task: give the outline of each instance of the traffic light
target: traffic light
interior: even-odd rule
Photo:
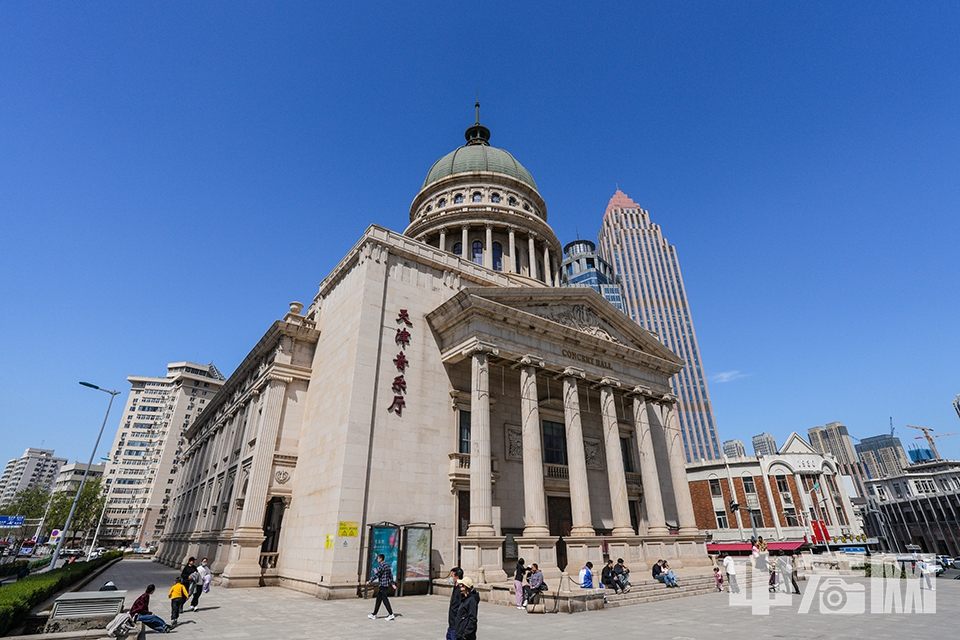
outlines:
[[[735,513],[739,509],[739,505],[737,503],[733,498],[729,502],[729,507],[730,511]]]

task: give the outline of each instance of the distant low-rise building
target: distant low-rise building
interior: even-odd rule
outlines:
[[[833,456],[818,453],[801,437],[794,432],[780,450],[771,455],[731,458],[721,461],[701,461],[687,464],[687,474],[698,527],[711,537],[706,548],[712,552],[750,550],[743,545],[755,534],[774,544],[773,549],[794,550],[806,545],[820,551],[865,541],[865,537],[839,466]],[[731,511],[731,500],[740,508]]]
[[[61,467],[55,480],[53,488],[54,492],[67,492],[71,494],[75,494],[79,487],[85,471],[88,467],[87,463],[75,462],[74,463],[66,464]],[[86,474],[88,483],[103,476],[105,468],[105,464],[100,463],[89,465],[90,471]]]
[[[903,472],[866,481],[868,503],[867,520],[868,530],[881,540],[883,548],[895,552],[918,551],[953,556],[960,556],[960,461],[935,460],[912,465]]]
[[[0,479],[0,506],[10,503],[19,492],[36,487],[48,487],[52,486],[61,466],[68,461],[64,458],[58,458],[54,456],[54,450],[48,450],[33,448],[28,448],[20,458],[11,459],[7,464]]]

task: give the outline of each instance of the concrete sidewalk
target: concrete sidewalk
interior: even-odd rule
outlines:
[[[623,637],[679,638],[711,640],[749,636],[768,638],[878,638],[954,637],[957,627],[956,606],[960,598],[960,581],[937,581],[937,614],[820,614],[820,602],[825,592],[823,582],[801,582],[801,589],[814,588],[807,602],[813,604],[807,614],[798,614],[803,599],[797,596],[787,605],[770,607],[768,615],[755,615],[749,601],[731,605],[731,595],[718,593],[579,614],[528,614],[511,607],[480,603],[478,638],[498,639],[526,636],[554,638]],[[215,587],[201,598],[198,612],[185,611],[174,633],[183,637],[210,640],[253,638],[351,640],[387,637],[398,640],[419,640],[445,637],[447,600],[438,596],[418,596],[392,599],[398,618],[388,622],[382,609],[378,620],[370,620],[365,616],[372,611],[373,599],[326,601],[284,588],[226,589]],[[170,608],[165,593],[179,572],[159,564],[140,560],[125,560],[110,568],[91,589],[99,588],[103,581],[112,580],[136,597],[150,581],[158,587],[150,605],[154,612],[166,618]],[[751,593],[754,598],[767,598],[764,583]],[[844,578],[852,586],[866,584],[865,579]]]

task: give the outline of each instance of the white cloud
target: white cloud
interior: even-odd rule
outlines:
[[[733,381],[742,378],[747,377],[752,374],[746,374],[742,373],[738,370],[722,372],[711,376],[711,381],[717,383],[724,383]]]

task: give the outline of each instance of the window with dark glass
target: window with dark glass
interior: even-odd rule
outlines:
[[[474,263],[482,265],[483,263],[483,244],[480,240],[475,240],[472,245],[472,260]]]
[[[493,256],[493,269],[497,271],[502,271],[503,254],[502,247],[501,243],[497,242],[493,242],[492,246]]]
[[[567,463],[565,432],[565,428],[563,424],[550,421],[544,420],[543,425],[544,457],[544,462],[548,464],[566,465]]]
[[[482,201],[482,194],[479,192],[475,192],[472,196],[472,201],[476,203],[478,203]]]
[[[752,525],[758,528],[762,528],[764,527],[762,514],[760,510],[756,509],[750,511]]]
[[[795,508],[785,508],[784,513],[788,527],[795,527],[799,526],[799,521],[796,512]]]
[[[499,194],[494,192],[491,196],[491,202],[495,203],[499,203],[501,199]]]
[[[459,417],[458,440],[458,453],[470,455],[471,451],[471,411],[459,410]]]
[[[725,511],[716,511],[715,514],[718,529],[729,529],[729,523],[727,515]]]
[[[756,490],[753,477],[746,477],[742,479],[744,492],[748,494],[756,494]]]
[[[709,480],[709,484],[710,488],[711,496],[716,497],[722,497],[722,490],[719,479],[714,478]]]
[[[511,206],[515,206],[517,205],[517,201],[515,198],[511,197],[508,200],[508,204]]]
[[[464,198],[463,199],[463,194],[459,193],[454,196],[454,202],[455,204],[459,204],[463,202]]]
[[[462,255],[462,243],[458,242],[453,245],[453,253],[458,256]]]
[[[445,198],[441,198],[438,202],[438,208],[441,208],[446,206],[446,200]]]
[[[630,445],[631,441],[630,437],[620,437],[621,452],[623,461],[624,471],[629,473],[634,471],[632,461],[632,457],[630,453]]]
[[[789,486],[787,480],[785,476],[779,475],[781,476],[776,476],[776,480],[778,489],[781,493],[789,493]]]

